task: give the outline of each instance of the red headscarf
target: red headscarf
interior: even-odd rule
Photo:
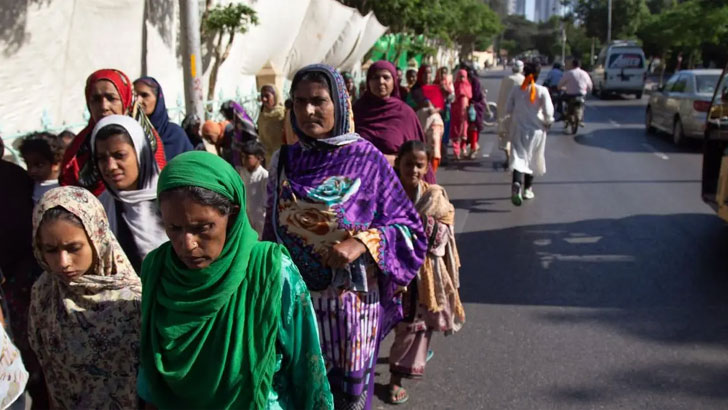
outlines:
[[[456,97],[463,96],[467,97],[469,99],[473,99],[472,87],[468,79],[468,75],[465,69],[458,70],[456,80],[454,85]]]
[[[429,78],[428,76],[427,69],[431,67],[431,66],[427,64],[422,64],[424,65],[421,65],[419,69],[418,69],[416,86],[423,86],[429,84],[430,84]]]
[[[65,152],[61,167],[61,173],[59,179],[60,185],[69,185],[80,186],[89,190],[97,196],[105,190],[102,179],[93,163],[92,155],[88,140],[96,123],[92,116],[87,125],[75,138]],[[91,87],[98,81],[105,80],[113,84],[120,96],[123,109],[122,115],[134,115],[133,86],[126,74],[116,69],[101,69],[91,74],[86,81],[85,94],[87,106],[90,110]],[[166,165],[161,139],[143,114],[140,109],[135,117],[140,117],[143,128],[151,130],[157,142],[156,147],[155,158],[161,169]]]

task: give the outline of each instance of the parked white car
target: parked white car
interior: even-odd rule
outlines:
[[[681,144],[687,138],[703,138],[705,127],[707,112],[722,70],[710,69],[696,69],[694,70],[683,70],[671,76],[665,84],[651,93],[646,110],[645,123],[647,132],[658,130],[671,133],[674,144]]]
[[[604,99],[609,93],[634,94],[638,100],[642,98],[646,77],[647,70],[644,52],[636,43],[623,41],[616,41],[602,49],[590,74],[593,84],[593,94]]]

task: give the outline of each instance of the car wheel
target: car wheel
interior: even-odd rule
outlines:
[[[656,130],[652,124],[653,119],[652,116],[651,108],[649,106],[646,110],[645,117],[645,128],[647,133],[650,134],[655,134]]]
[[[603,100],[607,98],[607,92],[602,88],[599,89],[598,97]]]
[[[636,96],[636,99],[642,99],[643,93],[644,92],[639,91],[641,92],[637,92],[635,96]]]
[[[682,145],[685,140],[684,130],[680,119],[676,118],[673,125],[673,132],[672,137],[674,145]]]

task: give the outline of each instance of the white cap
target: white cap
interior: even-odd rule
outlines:
[[[524,67],[524,63],[520,60],[516,60],[513,65],[512,70],[515,73],[519,73],[523,71]]]

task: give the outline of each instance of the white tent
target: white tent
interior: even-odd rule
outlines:
[[[80,128],[88,119],[83,92],[85,81],[89,74],[100,68],[116,68],[125,72],[132,81],[143,74],[155,77],[161,84],[173,119],[178,120],[184,95],[179,40],[179,6],[177,0],[157,0],[150,2],[134,0],[76,0],[29,2],[11,0],[0,15],[0,46],[4,51],[0,56],[0,81],[3,85],[3,97],[0,101],[0,132],[5,139],[40,129]],[[256,95],[255,76],[268,61],[290,79],[298,69],[308,64],[323,62],[342,69],[355,68],[372,45],[386,30],[372,14],[364,16],[334,0],[246,0],[248,4],[257,11],[259,23],[244,34],[236,34],[230,56],[220,67],[215,95],[206,99],[233,98],[252,102]],[[207,89],[210,68],[209,59],[204,59],[203,91]]]

